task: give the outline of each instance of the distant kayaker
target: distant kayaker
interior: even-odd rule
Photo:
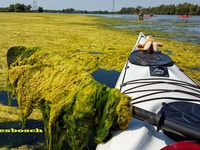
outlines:
[[[139,19],[143,19],[143,15],[144,16],[142,11],[138,16]]]
[[[158,46],[161,47],[164,45],[161,43],[155,42],[153,36],[149,35],[149,37],[148,35],[145,42],[141,44],[140,42],[137,46],[139,50],[151,50],[155,52],[158,51]]]

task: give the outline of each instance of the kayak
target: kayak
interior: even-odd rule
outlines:
[[[139,51],[136,44],[145,42],[146,37],[142,32],[139,33],[137,41],[122,70],[115,87],[119,89],[123,93],[131,97],[132,98],[133,112],[133,117],[127,129],[113,133],[110,139],[104,143],[98,144],[96,150],[163,150],[178,150],[177,147],[185,145],[184,149],[200,149],[200,145],[195,142],[200,142],[200,86],[194,81],[179,67],[174,63],[170,57],[164,54],[159,51],[155,52]]]
[[[144,18],[144,16],[142,12],[138,15],[138,19],[141,20],[145,19]]]
[[[144,16],[139,15],[138,14],[138,19],[141,20],[145,19],[142,17]]]
[[[156,15],[151,14],[149,15],[145,15],[145,18],[148,19],[156,17]]]
[[[178,18],[191,18],[191,16],[179,15]]]

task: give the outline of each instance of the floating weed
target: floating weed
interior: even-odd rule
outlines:
[[[21,111],[18,107],[14,107],[6,106],[2,104],[0,104],[0,122],[18,121],[22,120],[21,119]],[[38,109],[33,109],[33,111],[31,115],[30,114],[29,119],[42,120],[42,114],[40,110]]]
[[[165,45],[159,49],[163,52],[167,49],[174,52],[169,56],[196,81],[200,84],[199,77],[199,71],[188,69],[197,67],[199,68],[200,53],[199,45],[183,42],[174,41],[167,39],[177,36],[172,34],[164,32],[150,30],[144,26],[133,29],[116,29],[115,26],[133,24],[139,25],[139,21],[123,21],[119,19],[96,17],[91,17],[82,15],[50,14],[20,13],[0,13],[0,23],[2,30],[0,30],[1,45],[0,46],[0,76],[0,90],[13,90],[17,97],[20,109],[12,109],[13,117],[10,116],[9,120],[15,120],[15,115],[17,120],[22,115],[24,121],[34,113],[35,108],[39,108],[42,112],[42,117],[32,116],[44,120],[45,130],[46,142],[50,149],[59,149],[66,139],[68,144],[75,149],[81,148],[87,144],[87,135],[94,131],[96,142],[100,142],[105,139],[109,129],[111,129],[114,122],[119,123],[120,127],[116,125],[116,128],[123,128],[128,124],[128,120],[130,116],[129,103],[129,98],[121,95],[119,91],[111,89],[106,86],[99,83],[92,78],[91,74],[100,68],[108,70],[112,70],[121,71],[137,39],[137,34],[142,31],[146,35],[152,34],[157,41],[161,42]],[[24,51],[12,65],[9,71],[9,79],[11,86],[7,86],[8,70],[6,56],[8,49],[12,48],[16,49],[16,46],[21,46]],[[116,115],[121,116],[120,108],[125,104],[126,114],[127,118],[118,119]],[[5,111],[10,108],[8,106],[1,111],[3,116],[9,114]],[[106,116],[108,112],[115,117]],[[113,102],[113,109],[109,108]],[[115,109],[117,114],[112,114]],[[98,126],[94,130],[94,124]],[[98,52],[103,54],[92,54]],[[88,115],[91,120],[88,122]],[[57,144],[53,145],[54,141]]]
[[[20,49],[24,52],[19,53],[10,65],[9,74],[9,82],[13,88],[13,92],[17,97],[18,102],[21,112],[22,120],[22,124],[25,124],[26,120],[32,113],[34,108],[38,108],[42,111],[45,128],[46,142],[48,149],[61,149],[67,141],[68,146],[75,150],[81,149],[87,146],[88,140],[91,134],[95,135],[95,139],[96,143],[101,143],[106,139],[110,132],[123,129],[127,127],[132,116],[131,98],[123,94],[117,89],[111,89],[105,85],[98,82],[92,78],[91,73],[85,70],[91,70],[97,68],[99,62],[95,56],[83,51],[81,55],[77,52],[68,54],[68,58],[62,57],[60,55],[38,50],[30,56],[31,49]],[[7,52],[13,51],[13,47]],[[15,51],[20,50],[17,46]]]

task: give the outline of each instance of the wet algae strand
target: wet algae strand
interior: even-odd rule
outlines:
[[[74,150],[79,150],[84,148],[88,143],[89,136],[93,135],[96,143],[100,143],[105,141],[111,132],[125,129],[131,120],[132,114],[131,98],[120,93],[119,89],[110,88],[103,84],[101,84],[92,78],[91,73],[87,70],[93,70],[98,64],[97,58],[87,53],[83,53],[79,56],[69,52],[66,58],[53,53],[46,52],[38,49],[33,49],[22,47],[13,47],[8,51],[9,65],[9,85],[12,89],[13,94],[16,95],[21,111],[22,121],[25,125],[26,120],[32,112],[33,108],[40,108],[42,112],[44,125],[46,143],[48,150],[57,150],[68,147]]]

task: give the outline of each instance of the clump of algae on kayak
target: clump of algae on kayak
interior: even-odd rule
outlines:
[[[125,129],[128,125],[132,117],[132,111],[131,98],[122,94],[119,90],[114,88],[112,89],[94,80],[89,72],[98,66],[98,58],[83,51],[80,56],[73,53],[68,52],[67,57],[63,57],[54,53],[46,51],[42,51],[36,48],[31,49],[23,47],[14,47],[9,50],[10,57],[9,82],[13,94],[17,96],[18,103],[21,110],[22,123],[25,124],[26,120],[30,115],[34,108],[40,108],[42,112],[45,131],[45,137],[47,146],[49,150],[53,150],[60,149],[67,144],[72,150],[78,150],[87,146],[88,140],[90,135],[94,135],[95,141],[97,144],[105,141],[110,132]]]

